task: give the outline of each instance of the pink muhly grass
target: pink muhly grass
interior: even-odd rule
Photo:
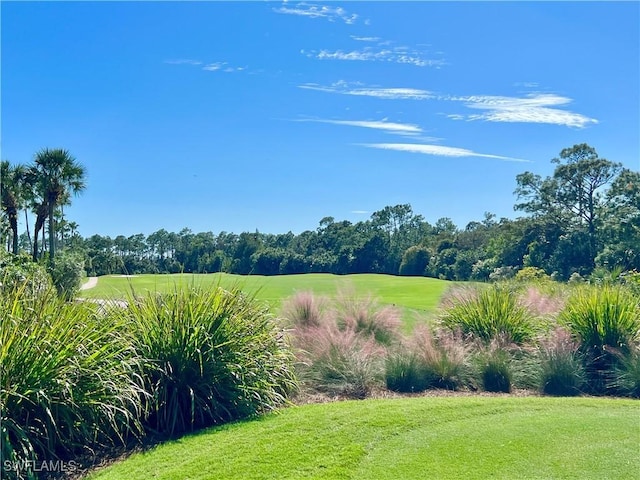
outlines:
[[[556,317],[564,307],[566,299],[559,295],[552,295],[544,293],[539,288],[531,286],[522,295],[520,300],[522,305],[526,306],[533,315],[540,317]]]
[[[466,383],[468,374],[469,359],[471,347],[460,332],[454,332],[447,329],[439,329],[434,332],[428,326],[418,326],[414,331],[413,335],[407,346],[423,363],[425,369],[432,378],[432,385],[437,388],[458,389]]]
[[[394,306],[383,306],[370,296],[363,298],[356,297],[352,291],[339,291],[336,305],[331,314],[336,325],[342,330],[352,330],[364,336],[372,338],[381,345],[388,345],[400,339],[400,333],[402,312]]]
[[[386,349],[380,345],[371,337],[364,337],[351,328],[340,330],[334,325],[324,325],[319,327],[295,329],[294,340],[297,351],[301,380],[311,388],[321,392],[346,396],[354,398],[364,398],[369,394],[372,388],[381,382],[384,360]]]
[[[440,308],[445,310],[453,307],[461,303],[467,303],[478,298],[478,287],[468,286],[461,286],[457,285],[447,289],[441,298],[440,303]]]
[[[281,316],[291,324],[298,327],[317,327],[325,323],[326,299],[323,297],[318,297],[309,291],[301,291],[284,301],[281,310]]]

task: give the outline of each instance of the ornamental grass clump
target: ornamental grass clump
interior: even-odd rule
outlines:
[[[403,392],[420,392],[425,390],[438,388],[442,389],[455,390],[468,385],[471,377],[469,360],[471,347],[458,332],[453,332],[446,330],[439,330],[434,333],[429,326],[419,326],[414,331],[412,337],[397,348],[387,359],[385,372],[387,388],[394,391]]]
[[[334,307],[330,313],[332,320],[340,330],[352,330],[366,337],[371,337],[379,344],[388,346],[400,339],[401,311],[393,306],[383,306],[370,296],[362,298],[356,296],[354,291],[347,290],[339,292]]]
[[[534,330],[532,316],[528,309],[522,305],[516,293],[509,287],[498,284],[494,284],[479,291],[473,295],[468,294],[457,297],[453,296],[444,306],[444,311],[441,317],[442,324],[453,331],[459,330],[465,335],[471,335],[487,343],[493,339],[502,336],[508,336],[513,343],[523,344],[531,338]]]
[[[282,305],[280,315],[287,323],[296,327],[319,327],[325,320],[327,301],[324,297],[317,297],[312,292],[306,291],[302,291],[285,300]]]
[[[359,399],[367,397],[375,387],[381,386],[386,351],[373,338],[364,336],[352,329],[340,330],[334,325],[325,325],[321,327],[316,327],[294,331],[293,340],[298,356],[298,369],[301,382],[310,389],[327,394]]]
[[[130,343],[125,324],[114,319],[101,318],[93,305],[85,303],[64,303],[52,288],[34,295],[31,287],[4,292],[0,299],[0,385],[2,465],[18,465],[33,467],[35,461],[39,462],[73,458],[79,455],[93,454],[96,450],[121,446],[141,433],[140,420],[144,395],[136,379],[141,368]],[[18,478],[35,478],[37,474],[28,468],[20,469],[9,471]]]
[[[613,387],[617,393],[636,398],[640,398],[640,345],[636,344],[630,352],[620,358],[614,370],[614,378]]]
[[[309,390],[331,395],[353,398],[365,398],[376,388],[381,386],[384,379],[384,364],[388,347],[400,340],[400,311],[392,307],[382,307],[369,297],[362,299],[355,296],[354,292],[338,292],[337,300],[330,304],[324,299],[318,300],[308,293],[297,294],[283,304],[282,311],[286,321],[294,325],[290,332],[291,342],[295,350],[297,359],[297,369],[302,385]]]
[[[130,327],[133,344],[138,356],[145,359],[142,383],[149,394],[146,404],[145,428],[156,433],[172,436],[185,432],[271,410],[283,404],[296,385],[293,367],[293,355],[287,347],[284,334],[277,326],[267,307],[260,304],[237,289],[228,291],[219,287],[207,289],[191,288],[179,288],[168,294],[152,294],[138,298],[130,298],[128,309],[115,311]]]
[[[585,382],[585,378],[582,355],[578,352],[579,344],[565,328],[557,327],[548,336],[540,340],[539,344],[538,357],[540,372],[540,390],[543,394],[558,396],[575,396],[580,394]]]
[[[619,364],[619,359],[629,355],[640,336],[640,307],[638,298],[620,286],[605,285],[603,286],[586,286],[575,290],[559,318],[560,323],[579,339],[580,343],[579,351],[584,357],[589,392],[594,393],[606,393],[612,386],[614,379],[614,371]]]
[[[518,346],[510,342],[510,338],[506,335],[501,335],[492,339],[488,344],[479,342],[475,352],[475,361],[483,390],[489,392],[510,393],[512,388],[513,379],[514,375],[513,354],[518,351]]]

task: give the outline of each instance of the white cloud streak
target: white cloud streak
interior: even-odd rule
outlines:
[[[203,62],[197,60],[185,59],[172,59],[170,60],[166,60],[163,62],[167,64],[178,65],[192,65],[197,66],[202,64]]]
[[[210,63],[202,67],[202,70],[209,71],[213,72],[218,71],[229,73],[237,72],[242,71],[246,69],[246,67],[237,67],[229,66],[227,62],[213,62],[215,63]]]
[[[448,115],[452,119],[480,120],[495,122],[522,123],[536,123],[560,125],[577,128],[583,128],[591,124],[598,124],[597,120],[578,113],[560,109],[555,107],[566,105],[573,101],[569,98],[553,94],[533,93],[523,97],[485,96],[449,97],[447,99],[464,103],[466,107],[477,110],[485,110],[487,113],[468,115]]]
[[[529,160],[515,158],[497,155],[479,153],[463,148],[443,146],[439,145],[421,144],[391,143],[376,143],[374,144],[359,144],[365,147],[414,153],[417,153],[434,156],[455,157],[478,157],[495,159],[504,161],[519,162],[529,162]]]
[[[347,51],[341,50],[331,51],[327,50],[300,52],[310,58],[316,58],[322,60],[365,61],[380,62],[386,62],[411,65],[419,67],[434,67],[438,68],[445,64],[444,60],[427,58],[425,53],[417,50],[408,49],[407,47],[397,47],[378,49],[371,47],[365,47],[364,49]]]
[[[386,119],[379,121],[363,121],[341,120],[311,119],[301,119],[300,121],[306,121],[339,125],[353,126],[358,127],[380,130],[390,133],[405,135],[416,135],[422,133],[422,129],[418,126],[413,124],[405,124],[385,121]]]
[[[365,42],[378,42],[382,39],[379,37],[363,37],[352,35],[351,36],[351,37],[353,40]]]
[[[394,88],[364,87],[352,84],[343,81],[339,81],[329,86],[324,86],[310,83],[297,86],[300,88],[330,93],[335,93],[347,95],[364,96],[386,99],[400,99],[423,100],[435,98],[434,93],[424,90],[409,88]]]
[[[311,18],[321,18],[326,19],[332,22],[339,20],[347,24],[354,24],[358,18],[358,14],[351,14],[341,7],[326,6],[313,4],[308,4],[303,2],[291,7],[286,4],[278,8],[273,8],[273,11],[277,13],[301,16]]]

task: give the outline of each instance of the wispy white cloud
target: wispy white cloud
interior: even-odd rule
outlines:
[[[163,62],[167,64],[178,65],[192,65],[197,66],[202,64],[203,62],[197,60],[187,59],[169,59],[171,60],[166,60]]]
[[[342,125],[359,127],[380,130],[390,133],[405,135],[416,135],[422,133],[422,129],[418,126],[413,124],[406,124],[393,122],[389,122],[385,119],[378,121],[369,121],[339,120],[315,119],[301,119],[297,121],[306,121],[338,125]]]
[[[439,68],[445,64],[444,60],[436,58],[428,58],[425,52],[405,47],[395,47],[383,48],[366,47],[359,50],[353,50],[349,51],[341,50],[332,51],[326,50],[314,51],[302,51],[300,52],[310,58],[316,58],[322,60],[365,61],[387,62],[413,65],[419,67],[434,67]]]
[[[363,37],[359,36],[351,35],[351,38],[357,41],[368,42],[378,42],[382,39],[379,37],[370,37],[372,36],[367,37]]]
[[[307,17],[310,18],[321,18],[326,19],[332,22],[339,20],[347,24],[354,24],[358,18],[358,14],[351,14],[341,7],[328,6],[304,3],[304,2],[299,3],[294,6],[290,6],[285,2],[280,8],[273,8],[274,13],[287,14]]]
[[[370,211],[363,210],[352,210],[351,212],[352,214],[356,214],[361,215],[370,213],[368,212]]]
[[[358,83],[351,83],[340,81],[333,84],[326,86],[310,83],[299,85],[300,88],[325,92],[359,96],[365,96],[386,99],[402,99],[423,100],[435,98],[432,92],[425,90],[409,88],[392,88],[368,87]]]
[[[493,122],[502,122],[539,123],[561,125],[578,128],[583,128],[590,124],[598,124],[597,120],[581,114],[556,108],[573,102],[570,98],[548,93],[531,93],[524,97],[490,96],[449,97],[446,99],[463,102],[467,108],[487,111],[481,114],[448,116],[455,119],[482,120]]]
[[[526,160],[498,155],[478,153],[464,148],[452,147],[438,145],[422,144],[390,143],[375,143],[373,144],[359,144],[365,147],[414,153],[436,156],[455,157],[479,157],[495,159],[504,161],[521,162],[530,162]]]
[[[220,71],[230,73],[242,71],[246,69],[246,67],[236,67],[228,65],[227,62],[213,62],[215,63],[210,63],[202,67],[202,70],[209,71]]]

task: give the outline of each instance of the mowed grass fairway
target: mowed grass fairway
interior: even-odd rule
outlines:
[[[173,289],[177,286],[208,286],[219,285],[223,287],[239,286],[243,290],[256,295],[258,299],[266,301],[274,308],[278,308],[283,300],[300,291],[313,291],[315,295],[335,296],[338,290],[353,289],[357,295],[365,297],[370,294],[384,304],[394,304],[405,309],[431,313],[437,305],[442,295],[452,282],[423,277],[405,277],[376,274],[360,274],[343,276],[328,274],[311,274],[268,276],[245,276],[220,273],[212,274],[139,275],[131,277],[115,276],[99,276],[97,287],[79,292],[82,298],[100,298],[104,299],[125,298],[132,290],[139,294],[151,291],[165,292]]]
[[[338,402],[292,407],[259,419],[222,426],[158,446],[146,452],[136,454],[88,477],[93,480],[202,479],[463,479],[638,479],[640,474],[640,402],[629,400],[597,398],[487,397],[430,397]]]

